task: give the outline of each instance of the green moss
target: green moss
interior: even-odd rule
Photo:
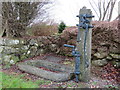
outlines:
[[[21,60],[27,59],[27,56],[23,55],[20,57],[20,61]]]
[[[74,62],[72,61],[64,61],[63,64],[67,65],[74,66]]]
[[[11,60],[15,61],[14,62],[10,64],[15,64],[19,61],[20,61],[19,57],[17,56],[12,55]]]

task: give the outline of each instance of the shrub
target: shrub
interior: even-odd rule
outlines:
[[[45,36],[52,35],[56,33],[58,33],[57,26],[58,25],[48,25],[44,23],[40,23],[42,24],[37,24],[30,26],[32,27],[27,28],[27,34],[31,36]]]
[[[58,27],[59,33],[62,33],[66,26],[64,22],[61,22]]]

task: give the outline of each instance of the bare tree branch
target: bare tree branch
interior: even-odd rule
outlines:
[[[103,16],[102,21],[106,20],[105,19],[106,14],[110,6],[111,0],[110,0],[107,5],[104,12],[103,11]]]
[[[97,5],[94,0],[92,0],[92,2],[89,1],[89,2],[91,6],[95,12],[97,16],[98,18],[99,16],[98,20],[101,21],[107,21],[105,20],[110,21],[111,20],[114,7],[117,0],[98,0]],[[97,9],[98,9],[98,10],[97,11]]]
[[[90,0],[89,1],[90,4],[97,16],[99,18],[98,12],[96,11]]]
[[[112,17],[113,8],[114,8],[116,1],[117,0],[112,1],[114,0],[111,1],[111,6],[110,15],[108,19],[108,21],[110,21]]]
[[[98,4],[99,14],[99,22],[101,20],[102,16],[101,4],[102,3],[98,0]]]
[[[39,15],[40,18],[43,19],[46,12],[46,8],[43,7],[48,4],[50,3],[45,1],[47,0],[43,0],[43,2],[1,2],[3,3],[2,6],[2,17],[3,21],[2,19],[3,23],[2,23],[3,25],[1,26],[5,26],[4,24],[8,24],[9,25],[5,25],[9,27],[6,27],[8,31],[6,31],[7,35],[7,37],[22,37],[25,33],[26,28],[25,30],[25,28]]]

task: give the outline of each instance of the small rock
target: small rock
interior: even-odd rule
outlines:
[[[46,51],[45,50],[41,48],[42,49],[37,50],[36,56],[37,55],[44,54]]]
[[[37,40],[33,39],[31,39],[29,44],[31,45],[35,45],[37,42]]]
[[[27,40],[20,38],[22,39],[19,39],[20,44],[22,45],[26,45],[27,44]]]
[[[4,45],[18,45],[19,44],[19,40],[15,39],[7,39],[9,38],[5,39],[4,43],[6,44]]]
[[[101,59],[102,58],[106,57],[108,54],[107,52],[100,53],[98,52],[94,54],[94,56]]]
[[[0,45],[4,45],[4,43],[3,38],[0,38]]]
[[[31,51],[28,51],[27,54],[30,54]]]
[[[96,66],[100,66],[100,67],[104,66],[108,63],[106,59],[101,59],[103,60],[96,60],[92,61],[92,64]]]
[[[23,50],[28,50],[29,49],[29,45],[26,45],[20,48]]]
[[[107,56],[106,59],[108,60],[112,60],[112,57],[111,56]]]
[[[37,47],[36,46],[32,46],[29,50],[30,52],[29,53],[29,57],[31,57],[35,56],[37,51]]]
[[[3,50],[2,49],[2,53],[6,54],[19,53],[19,49],[18,48],[8,47],[10,46],[5,46]]]
[[[120,49],[117,47],[110,47],[110,52],[113,53],[120,53]]]
[[[19,57],[14,55],[12,55],[10,59],[10,62],[14,62],[12,63],[10,64],[14,64],[19,61]]]
[[[0,46],[0,54],[3,50],[4,46]]]
[[[10,64],[14,64],[16,63],[12,60],[10,60]]]
[[[51,51],[57,51],[57,45],[56,44],[52,44],[49,46]]]
[[[97,48],[98,51],[102,53],[107,51],[108,50],[107,47],[103,47],[103,46],[99,48]]]
[[[102,42],[99,44],[102,46],[106,45],[106,43]]]
[[[11,59],[11,55],[4,55],[2,58],[2,63],[6,64],[10,64],[9,63]]]
[[[20,58],[20,60],[23,60],[28,58],[24,55],[21,55]]]
[[[117,68],[120,68],[120,62],[114,61],[112,61],[112,65]]]
[[[120,59],[120,55],[118,54],[110,54],[111,57],[116,59]]]

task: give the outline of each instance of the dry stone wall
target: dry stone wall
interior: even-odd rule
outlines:
[[[92,39],[92,54],[93,64],[100,66],[105,66],[103,65],[107,64],[108,61],[112,62],[112,64],[116,67],[120,67],[120,32],[118,24],[118,21],[107,22],[105,21],[103,22],[93,22],[93,23],[95,27],[93,28]]]
[[[31,38],[22,38],[16,39],[4,38],[0,38],[0,62],[4,64],[10,63],[13,64],[21,60],[22,60],[36,56],[40,55],[41,54],[52,52],[56,54],[71,56],[72,56],[71,53],[72,49],[67,47],[62,46],[65,44],[75,45],[76,44],[77,28],[75,27],[71,27],[73,28],[67,28],[61,35],[43,36]],[[102,66],[106,65],[109,61],[112,62],[115,67],[120,67],[120,31],[117,27],[117,21],[113,21],[115,22],[93,22],[93,23],[95,26],[93,30],[92,37],[92,63],[97,66]]]
[[[59,35],[54,35],[52,36],[44,36],[33,38],[22,38],[16,39],[4,38],[0,38],[0,62],[4,64],[8,64],[9,63],[14,64],[19,61],[29,58],[37,56],[43,54],[51,52],[58,54],[65,55],[65,54],[67,55],[71,55],[71,49],[65,48],[64,49],[63,44],[68,43],[66,42],[70,43],[68,42],[73,39],[69,38],[69,40],[64,38],[62,34],[61,36]],[[70,44],[72,44],[71,41]]]

